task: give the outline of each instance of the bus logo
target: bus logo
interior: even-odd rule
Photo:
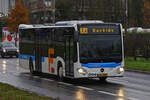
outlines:
[[[88,28],[80,28],[80,34],[88,34]]]

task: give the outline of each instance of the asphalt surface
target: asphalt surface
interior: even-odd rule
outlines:
[[[68,79],[64,82],[62,82],[58,81],[56,77],[53,77],[49,75],[43,74],[40,76],[36,76],[30,75],[29,71],[19,67],[19,60],[15,58],[6,58],[4,59],[0,58],[0,82],[7,83],[12,85],[18,88],[32,92],[34,92],[40,95],[47,96],[55,98],[59,98],[59,100],[150,100],[150,74],[146,74],[133,72],[125,72],[125,76],[124,77],[116,78],[109,78],[108,77],[107,82],[103,83],[99,81],[96,79],[76,80]]]

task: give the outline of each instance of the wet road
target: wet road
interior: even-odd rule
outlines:
[[[67,80],[64,82],[60,82],[55,78],[47,75],[37,76],[33,76],[29,74],[29,71],[19,67],[19,63],[18,59],[14,58],[10,58],[4,59],[0,58],[0,82],[7,83],[19,88],[22,89],[37,93],[41,95],[48,96],[55,98],[59,98],[61,100],[150,100],[150,75],[146,74],[131,72],[126,72],[124,77],[122,78],[108,78],[107,82],[105,83],[101,83],[97,80],[71,80]]]

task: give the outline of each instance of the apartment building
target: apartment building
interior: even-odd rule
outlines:
[[[25,8],[29,9],[30,11],[30,15],[31,23],[35,24],[38,23],[38,24],[41,23],[39,24],[46,23],[53,23],[55,20],[55,13],[54,15],[55,9],[55,0],[23,0],[23,1]]]
[[[9,9],[13,8],[15,4],[15,0],[0,0],[0,17],[4,15],[7,16],[8,14]]]

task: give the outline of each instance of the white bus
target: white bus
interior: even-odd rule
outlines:
[[[29,69],[31,73],[37,72],[40,73],[47,73],[55,75],[58,75],[61,80],[63,77],[74,78],[99,78],[100,80],[104,80],[108,77],[119,77],[123,76],[124,72],[124,62],[123,39],[122,28],[121,24],[115,23],[105,23],[101,21],[66,21],[62,22],[58,22],[54,25],[49,26],[39,25],[38,26],[34,25],[19,25],[19,33],[20,37],[19,48],[20,52],[19,59],[20,66]]]

